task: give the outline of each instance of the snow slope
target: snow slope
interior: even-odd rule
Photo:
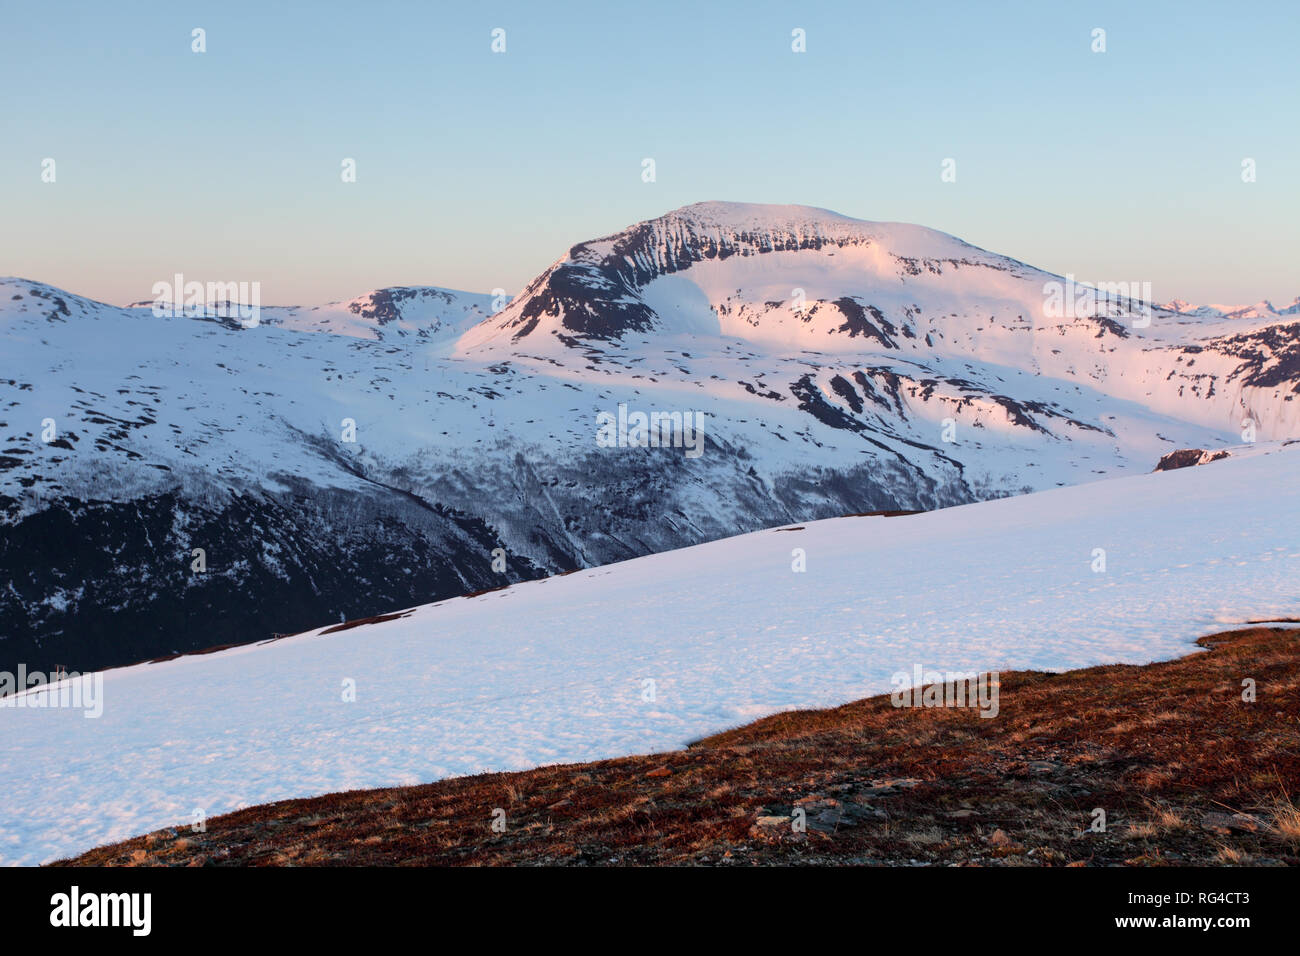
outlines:
[[[1296,615],[1300,608],[1300,444],[1265,446],[1201,467],[1103,481],[910,516],[842,518],[770,530],[417,608],[399,620],[106,672],[103,717],[87,720],[80,711],[0,707],[0,862],[32,864],[166,825],[188,824],[196,808],[211,816],[247,804],[351,788],[406,784],[456,775],[675,748],[693,738],[783,709],[831,705],[890,689],[890,675],[919,665],[940,670],[1080,667],[1105,662],[1144,662],[1188,653],[1195,636],[1249,619]],[[794,548],[806,552],[806,573],[791,571]],[[355,680],[356,702],[342,702],[343,680]],[[1096,548],[1106,551],[1105,573],[1092,571]],[[646,679],[655,681],[654,701],[643,700]]]
[[[260,306],[258,323],[304,332],[318,332],[379,341],[413,338],[427,342],[454,339],[493,313],[494,296],[433,287],[392,287],[373,291],[349,300],[314,306]],[[238,318],[236,307],[242,304],[229,299],[208,304],[202,309],[214,319],[224,315]],[[152,315],[154,301],[139,301],[127,308],[147,310]],[[185,311],[186,305],[174,306],[164,300],[160,303],[164,310]],[[54,295],[60,291],[44,287]]]

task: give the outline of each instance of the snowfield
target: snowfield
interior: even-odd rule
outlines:
[[[677,748],[698,737],[784,709],[833,705],[891,689],[890,675],[919,665],[938,670],[1064,669],[1109,662],[1145,662],[1189,653],[1194,637],[1252,619],[1300,613],[1300,444],[1262,446],[1206,466],[1115,479],[903,517],[840,518],[760,532],[413,609],[402,619],[106,672],[103,717],[87,720],[79,710],[0,708],[0,862],[33,865],[164,826],[190,824],[196,809],[211,816],[245,805],[346,789],[417,783],[450,776]],[[803,549],[807,571],[792,571],[793,549]],[[343,701],[346,680],[355,681],[356,702]],[[1093,571],[1098,548],[1105,550],[1105,571]]]

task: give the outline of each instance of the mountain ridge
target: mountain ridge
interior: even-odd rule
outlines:
[[[501,310],[492,297],[432,287],[394,287],[319,307],[265,307],[255,328],[216,314],[156,317],[148,307],[118,308],[25,280],[0,279],[0,521],[8,532],[0,549],[0,651],[11,659],[62,655],[85,667],[263,637],[399,606],[708,541],[775,525],[880,510],[926,510],[1152,469],[1168,452],[1300,437],[1300,321],[1189,316],[1155,309],[1144,327],[1130,305],[1107,299],[1078,314],[1052,315],[1043,286],[1060,278],[919,226],[877,225],[809,208],[707,204],[676,211],[571,249]],[[632,413],[698,413],[706,424],[698,460],[673,447],[600,446],[596,422],[624,406]],[[211,619],[200,635],[178,626],[177,609]],[[208,571],[191,573],[192,551],[207,547]],[[114,634],[142,634],[127,653]],[[113,571],[97,555],[117,555]]]

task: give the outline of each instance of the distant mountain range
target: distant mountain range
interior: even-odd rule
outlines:
[[[1252,305],[1208,305],[1196,306],[1182,300],[1175,300],[1159,307],[1164,310],[1193,316],[1234,319],[1276,319],[1283,322],[1289,317],[1300,317],[1300,295],[1288,306],[1278,310],[1269,300],[1262,300]]]
[[[1287,309],[1159,306],[1111,290],[1075,297],[1067,280],[919,226],[858,221],[811,207],[700,203],[573,248],[512,300],[437,288],[391,288],[319,307],[264,307],[252,328],[212,308],[193,316],[157,317],[148,304],[116,308],[20,278],[0,279],[0,661],[83,670],[217,644],[247,641],[790,522],[878,510],[925,510],[1153,468],[1173,451],[1300,435],[1300,300]],[[702,454],[691,458],[683,447],[638,447],[638,415],[702,416]],[[597,440],[602,414],[619,422],[620,442]]]

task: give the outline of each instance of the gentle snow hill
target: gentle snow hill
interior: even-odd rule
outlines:
[[[859,221],[818,208],[702,202],[574,247],[505,306],[484,295],[403,286],[316,308],[266,308],[256,329],[219,316],[156,318],[148,308],[114,308],[21,279],[0,279],[0,662],[92,669],[220,643],[244,642],[551,573],[595,566],[791,522],[885,509],[925,510],[1150,470],[1172,450],[1236,445],[1249,418],[1260,441],[1300,438],[1300,315],[1199,316],[1154,309],[1148,325],[1128,317],[1144,305],[1106,295],[1081,311],[1055,315],[1044,287],[1060,278],[923,226]],[[701,413],[705,453],[688,460],[680,448],[600,447],[597,420],[623,405],[633,412]],[[504,578],[491,568],[497,547],[509,555]],[[207,572],[191,572],[194,548],[206,552]],[[58,429],[55,441],[41,440],[47,419]]]
[[[373,291],[349,300],[317,306],[259,306],[259,324],[305,332],[320,332],[378,341],[403,339],[409,337],[429,342],[455,338],[493,313],[494,296],[432,287],[391,287]],[[228,301],[203,305],[199,317],[215,321],[238,317],[237,307],[249,308],[248,304]],[[147,309],[151,315],[155,304],[149,300],[131,303],[128,309]],[[45,291],[48,296],[59,294],[59,290],[28,282],[32,286]],[[186,305],[175,306],[163,301],[163,310],[186,311]],[[0,280],[22,283],[27,280]]]
[[[1106,662],[1145,662],[1189,653],[1196,636],[1251,619],[1294,617],[1300,609],[1300,446],[1262,448],[1211,465],[1099,482],[910,516],[842,518],[770,530],[412,609],[396,620],[106,672],[101,718],[71,710],[0,707],[0,862],[32,864],[75,853],[102,843],[250,804],[348,789],[408,784],[450,776],[677,748],[690,740],[783,709],[829,706],[889,690],[896,672],[1074,668]],[[806,573],[791,570],[796,547],[805,553]],[[341,699],[346,680],[355,681],[356,702]],[[1105,573],[1093,572],[1097,548],[1105,551]]]

